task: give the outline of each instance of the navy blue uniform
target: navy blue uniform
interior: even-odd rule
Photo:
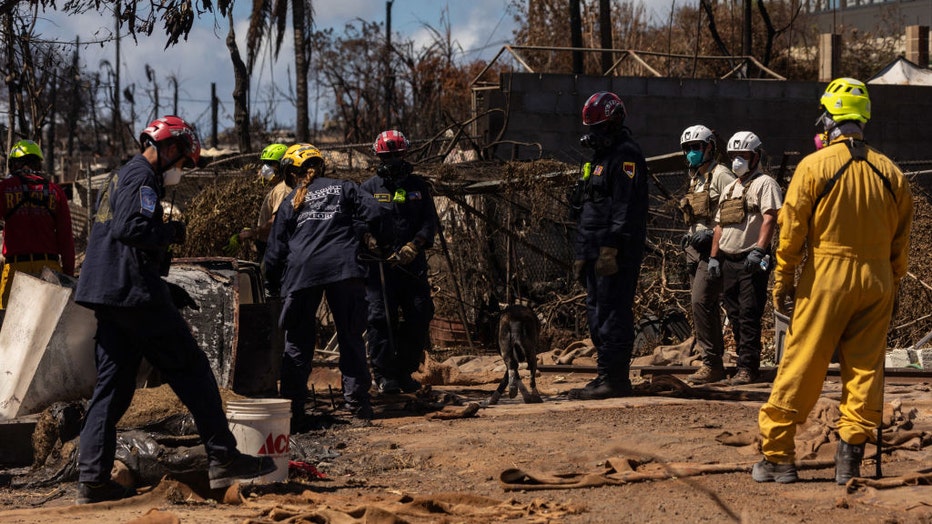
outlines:
[[[584,184],[575,248],[575,259],[584,261],[583,274],[587,291],[586,303],[590,336],[597,349],[597,368],[600,376],[606,376],[621,388],[630,388],[629,373],[634,337],[633,301],[636,289],[646,236],[648,204],[648,174],[646,162],[638,144],[626,132],[618,143],[608,150],[596,152],[591,161],[591,174]],[[595,263],[601,247],[617,248],[618,273],[607,276],[596,276]]]
[[[167,250],[175,229],[163,221],[159,200],[164,192],[160,178],[143,155],[136,155],[112,177],[99,202],[76,292],[76,302],[94,310],[98,324],[96,338],[97,383],[88,407],[81,433],[79,453],[79,480],[83,482],[109,482],[115,452],[116,424],[129,406],[134,394],[137,369],[143,357],[158,370],[192,414],[212,465],[224,463],[238,455],[235,441],[223,412],[217,384],[205,354],[199,348],[182,316],[172,302],[168,287],[160,276],[167,273],[169,262]]]
[[[281,396],[291,400],[293,417],[300,418],[303,414],[316,339],[316,312],[325,294],[336,326],[345,401],[353,406],[368,405],[371,381],[362,334],[365,329],[366,305],[364,282],[365,268],[357,259],[361,232],[378,226],[381,210],[376,201],[352,182],[322,177],[311,180],[302,204],[296,212],[293,202],[294,191],[279,206],[269,238],[264,260],[266,276],[270,290],[280,288],[284,301],[279,324],[285,332],[285,345],[281,376]]]
[[[418,369],[429,344],[429,325],[435,313],[427,273],[428,268],[425,250],[431,247],[438,228],[437,214],[428,183],[421,177],[410,174],[411,164],[404,163],[403,172],[409,173],[396,179],[376,175],[363,183],[360,189],[373,195],[388,215],[377,235],[378,244],[391,254],[412,240],[420,246],[417,256],[408,264],[403,266],[384,263],[385,291],[383,295],[377,261],[369,264],[366,288],[369,305],[367,330],[369,358],[377,379],[386,378],[402,380]],[[404,322],[399,326],[398,311],[400,307]],[[392,321],[386,319],[386,300]]]

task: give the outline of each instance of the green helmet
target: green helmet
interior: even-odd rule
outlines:
[[[854,120],[865,124],[871,117],[871,105],[866,85],[861,81],[851,78],[839,78],[832,81],[827,87],[820,99],[820,104],[831,116],[832,120],[839,122]]]
[[[286,145],[278,143],[274,143],[265,147],[260,154],[260,160],[264,162],[280,162],[285,153],[288,148]]]
[[[30,160],[35,160],[33,159],[26,158],[32,156],[37,157],[38,161],[40,162],[44,160],[44,156],[38,144],[31,140],[20,140],[12,148],[8,157],[8,168],[11,168],[10,162],[17,159]]]

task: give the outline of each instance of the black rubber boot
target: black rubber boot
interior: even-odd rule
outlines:
[[[836,483],[840,485],[845,485],[852,478],[860,476],[860,466],[864,455],[865,449],[864,444],[856,445],[849,444],[842,440],[839,440],[838,447],[835,456],[835,471]]]

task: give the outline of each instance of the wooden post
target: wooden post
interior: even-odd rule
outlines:
[[[218,143],[218,99],[216,95],[216,83],[211,83],[211,141],[210,143],[212,148],[216,148]]]

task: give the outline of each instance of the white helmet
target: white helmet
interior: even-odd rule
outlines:
[[[760,138],[755,133],[748,131],[739,131],[730,138],[727,143],[727,153],[746,152],[759,153],[762,145]]]
[[[681,146],[691,142],[714,142],[714,133],[710,129],[703,125],[694,125],[685,129],[682,133],[680,141]]]

